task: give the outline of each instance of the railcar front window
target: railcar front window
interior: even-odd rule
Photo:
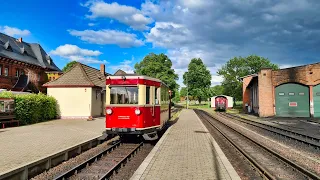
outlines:
[[[138,87],[123,87],[115,86],[110,88],[110,104],[138,104]]]

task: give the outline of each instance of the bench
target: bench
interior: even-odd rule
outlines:
[[[14,123],[17,123],[18,127],[19,125],[19,120],[13,120],[15,119],[15,115],[0,115],[0,123],[3,129],[6,127],[6,124],[10,124],[11,127]]]

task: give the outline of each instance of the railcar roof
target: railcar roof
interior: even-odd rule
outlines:
[[[150,80],[163,83],[164,84],[161,80],[154,78],[142,75],[138,75],[134,74],[133,75],[127,74],[125,75],[119,76],[120,75],[113,76],[115,75],[109,76],[107,76],[107,79],[122,79],[123,76],[125,76],[126,79],[139,79],[137,78],[141,79]]]

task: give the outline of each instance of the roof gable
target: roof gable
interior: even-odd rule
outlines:
[[[80,63],[76,63],[71,69],[55,80],[49,82],[43,85],[43,86],[48,87],[57,87],[61,86],[70,87],[92,87],[96,86],[101,87],[105,87],[105,76],[98,70],[89,66]]]

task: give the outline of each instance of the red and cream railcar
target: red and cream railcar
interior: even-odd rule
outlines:
[[[167,86],[160,80],[146,76],[128,75],[122,76],[108,76],[106,80],[106,134],[133,135],[142,135],[147,140],[153,140],[158,138],[157,132],[162,129],[170,117],[170,92]]]

